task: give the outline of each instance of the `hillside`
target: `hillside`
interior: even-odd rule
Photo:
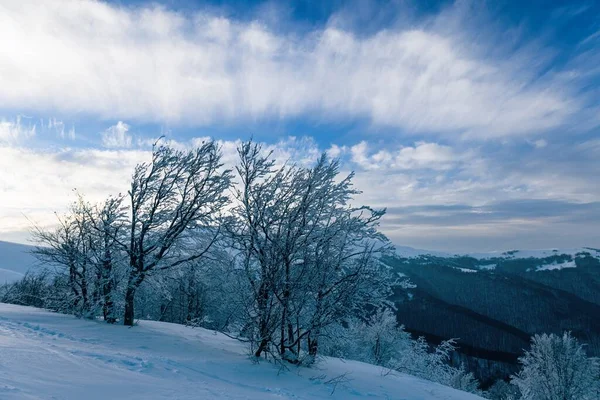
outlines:
[[[572,331],[574,335],[587,343],[589,352],[597,356],[600,349],[600,321],[596,318],[600,313],[600,253],[595,249],[574,249],[570,250],[525,251],[457,256],[442,256],[423,253],[386,258],[385,262],[398,273],[408,276],[417,287],[408,292],[398,291],[394,299],[398,307],[398,319],[410,331],[434,341],[451,338],[459,338],[460,351],[456,361],[468,362],[475,373],[482,381],[506,376],[515,371],[517,358],[528,345],[530,336],[536,333]]]
[[[0,241],[0,284],[13,282],[22,278],[26,272],[32,268],[35,264],[36,260],[30,253],[32,246],[23,245],[14,243]]]
[[[267,362],[253,363],[247,356],[244,344],[213,331],[160,322],[142,321],[135,327],[113,326],[28,307],[0,304],[0,398],[8,400],[61,398],[59,399],[200,399],[267,399],[272,398],[319,399],[388,398],[412,400],[475,400],[479,397],[407,375],[398,373],[385,375],[378,366],[326,357],[312,369],[291,367],[287,371]]]

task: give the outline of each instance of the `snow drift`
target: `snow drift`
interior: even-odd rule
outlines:
[[[0,304],[0,398],[8,400],[25,399],[200,399],[218,398],[231,399],[267,399],[271,398],[318,399],[357,399],[366,397],[388,399],[425,400],[430,399],[459,400],[480,399],[477,396],[401,373],[388,374],[382,368],[369,364],[326,357],[314,368],[281,367],[265,362],[251,363],[244,344],[213,331],[160,322],[142,321],[137,327],[113,326],[28,307]]]

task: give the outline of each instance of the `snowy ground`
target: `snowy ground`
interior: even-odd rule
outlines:
[[[479,397],[403,374],[384,375],[379,367],[357,362],[326,358],[314,369],[294,368],[284,371],[269,363],[254,364],[248,359],[244,345],[221,334],[207,330],[157,322],[141,321],[138,327],[109,326],[100,322],[86,321],[33,308],[0,304],[0,399],[210,399],[214,398],[235,399],[350,399],[354,398],[467,400]],[[337,386],[326,381],[346,374]]]

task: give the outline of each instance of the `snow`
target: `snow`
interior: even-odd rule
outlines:
[[[33,255],[29,254],[33,247],[25,245],[0,241],[0,284],[9,283],[16,281],[22,278],[27,271],[33,267],[36,261]]]
[[[471,257],[480,260],[486,260],[495,258],[514,259],[537,258],[544,258],[562,255],[568,255],[575,258],[579,253],[587,253],[594,257],[600,259],[600,249],[586,247],[566,249],[558,249],[516,250],[498,251],[471,253],[447,253],[413,248],[406,246],[396,246],[396,253],[399,257],[406,258],[418,258],[422,256],[431,256],[448,258],[464,256]],[[495,269],[496,264],[478,266],[478,269]]]
[[[541,271],[560,270],[566,268],[576,268],[576,264],[574,260],[570,261],[568,261],[561,263],[554,262],[552,263],[539,266],[536,269],[536,271]]]
[[[28,399],[178,399],[182,400],[219,398],[224,399],[358,399],[363,397],[414,400],[436,399],[453,400],[481,399],[476,396],[408,375],[397,373],[386,375],[381,368],[363,363],[325,357],[314,369],[291,367],[287,370],[266,362],[254,363],[248,358],[245,344],[213,331],[159,322],[141,321],[138,326],[131,328],[119,325],[107,325],[100,321],[88,321],[29,307],[0,304],[0,398],[5,400]],[[336,385],[329,381],[336,378],[340,382]]]
[[[498,251],[483,253],[474,253],[466,254],[470,257],[482,260],[486,259],[497,258],[519,259],[530,258],[545,258],[554,256],[567,255],[574,257],[580,253],[588,253],[592,256],[600,259],[600,251],[596,249],[581,247],[583,248],[559,249],[549,249],[527,250]]]
[[[457,267],[451,267],[453,268],[460,271],[464,273],[476,273],[477,271],[472,269]]]

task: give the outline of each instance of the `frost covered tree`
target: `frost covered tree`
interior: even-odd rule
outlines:
[[[128,257],[129,270],[125,298],[124,324],[132,326],[134,322],[134,308],[136,291],[147,276],[156,271],[164,271],[199,259],[207,253],[219,237],[221,212],[229,201],[226,192],[230,185],[231,176],[230,171],[223,168],[220,150],[212,140],[191,151],[180,151],[164,146],[153,147],[152,159],[151,163],[143,163],[136,166],[128,193],[129,210],[128,232],[125,237],[117,239]]]
[[[45,228],[38,226],[33,227],[32,236],[37,245],[33,251],[33,255],[44,265],[49,268],[53,268],[58,275],[55,283],[61,282],[61,278],[65,276],[64,285],[68,289],[66,293],[55,293],[61,304],[55,303],[58,310],[74,313],[81,316],[88,315],[91,308],[89,291],[90,287],[91,256],[90,245],[90,220],[86,209],[87,205],[80,197],[71,205],[68,212],[63,215],[56,214],[58,224],[52,228]]]
[[[294,195],[291,183],[294,178],[295,170],[284,168],[276,169],[274,161],[262,155],[260,146],[251,142],[246,142],[238,149],[239,163],[236,167],[240,180],[240,187],[236,191],[237,204],[233,211],[234,217],[229,228],[233,248],[238,252],[241,266],[247,279],[249,295],[244,304],[248,320],[243,330],[250,338],[255,346],[254,355],[258,357],[268,350],[274,338],[276,329],[279,325],[277,315],[282,312],[277,298],[282,291],[282,282],[284,258],[290,254],[283,254],[287,249],[283,249],[283,239],[287,209],[292,205]],[[289,291],[291,282],[287,281],[287,288]]]
[[[115,197],[109,197],[104,203],[93,208],[88,208],[88,214],[91,221],[90,246],[94,254],[95,268],[95,287],[94,294],[95,302],[101,306],[103,319],[109,323],[114,323],[117,319],[115,307],[117,280],[117,266],[121,266],[124,258],[123,253],[119,248],[117,241],[124,234],[126,226],[126,209],[123,205],[124,197],[120,195]]]
[[[523,399],[528,400],[590,400],[599,398],[599,369],[598,360],[588,357],[583,346],[570,333],[566,332],[562,336],[551,334],[536,335],[532,338],[531,347],[520,360],[523,367],[521,371],[513,377],[512,382],[519,387]]]
[[[339,162],[322,155],[311,168],[288,164],[279,167],[256,143],[246,142],[238,150],[240,159],[237,170],[241,183],[236,192],[236,205],[233,210],[233,222],[230,226],[230,236],[250,293],[246,306],[248,320],[244,332],[249,333],[255,346],[254,353],[257,357],[266,352],[296,363],[303,347],[312,355],[316,355],[321,331],[327,325],[362,308],[376,297],[378,301],[388,295],[389,283],[380,278],[377,286],[372,283],[385,274],[374,255],[388,248],[388,240],[375,229],[385,210],[373,210],[368,207],[352,207],[349,203],[358,192],[352,186],[352,174],[344,178],[339,178]]]
[[[377,307],[387,302],[393,284],[397,283],[379,261],[377,256],[389,250],[387,238],[377,231],[378,220],[384,215],[385,210],[374,210],[369,207],[352,208],[346,205],[352,195],[359,193],[351,188],[351,175],[339,183],[331,182],[333,197],[337,203],[332,205],[317,227],[315,237],[304,258],[305,262],[311,265],[308,296],[309,300],[308,311],[310,318],[305,330],[307,336],[308,352],[311,357],[317,356],[319,342],[322,332],[328,325],[344,319],[350,314],[356,316],[364,314],[368,308]],[[337,173],[337,164],[333,164],[328,173],[333,174]],[[316,170],[322,165],[318,164]]]
[[[65,215],[57,215],[58,225],[48,229],[34,226],[33,236],[38,245],[32,252],[45,267],[54,269],[54,273],[45,275],[47,281],[53,275],[53,283],[48,289],[46,302],[49,307],[59,310],[92,317],[96,315],[98,309],[102,309],[106,322],[114,322],[115,317],[113,312],[115,280],[114,271],[116,245],[114,238],[122,228],[122,218],[121,197],[109,198],[106,202],[93,206],[84,199],[82,195],[77,194],[77,198]]]

